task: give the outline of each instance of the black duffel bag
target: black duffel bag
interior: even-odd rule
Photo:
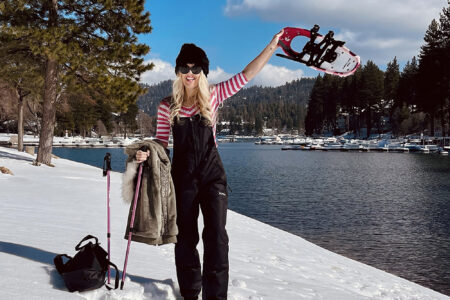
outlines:
[[[65,254],[57,255],[54,259],[54,263],[58,272],[62,275],[66,286],[70,292],[79,291],[78,292],[96,289],[104,285],[109,289],[113,289],[104,283],[106,283],[105,276],[109,266],[114,267],[116,271],[115,278],[115,285],[114,289],[118,289],[119,279],[119,273],[117,267],[107,259],[108,254],[99,244],[97,238],[91,235],[87,235],[75,248],[77,252],[73,258]],[[95,239],[95,244],[90,242],[81,247],[82,243],[90,239]],[[63,264],[63,257],[69,258],[67,262]]]

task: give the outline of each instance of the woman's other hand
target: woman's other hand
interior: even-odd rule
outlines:
[[[150,155],[150,151],[144,152],[140,150],[138,150],[136,154],[136,159],[138,163],[140,163],[146,161],[149,155]]]

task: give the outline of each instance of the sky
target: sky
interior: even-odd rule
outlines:
[[[448,6],[447,0],[335,0],[331,1],[317,0],[232,0],[164,1],[146,0],[145,7],[151,14],[150,18],[153,29],[151,33],[139,36],[139,41],[151,46],[151,51],[145,58],[146,62],[153,62],[155,66],[152,71],[143,74],[141,81],[152,85],[168,79],[174,79],[175,60],[183,43],[194,43],[205,50],[210,61],[210,73],[207,78],[212,83],[217,83],[243,70],[247,64],[257,56],[277,33],[284,27],[297,27],[309,29],[318,24],[321,28],[319,32],[324,35],[330,30],[335,31],[335,39],[345,41],[348,48],[360,56],[363,65],[369,60],[373,61],[383,70],[396,56],[401,68],[414,56],[419,55],[425,32],[433,19],[438,20],[443,8]],[[248,85],[278,86],[303,77],[316,77],[320,73],[299,63],[287,60],[274,55],[260,73]],[[298,36],[292,43],[292,49],[300,52],[307,40]],[[280,48],[275,53],[283,53]]]

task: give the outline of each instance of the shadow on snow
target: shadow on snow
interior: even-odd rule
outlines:
[[[10,153],[6,152],[0,150],[0,158],[4,158],[20,160],[32,162],[35,161],[31,158],[28,158],[23,156]]]
[[[50,282],[55,289],[63,290],[67,290],[63,280],[54,266],[53,259],[58,254],[33,247],[24,245],[0,241],[0,252],[13,255],[49,265],[43,267],[50,277]],[[169,285],[176,294],[179,294],[178,290],[175,285],[172,279],[160,280],[153,279],[129,274],[127,274],[131,281],[138,283],[144,286],[146,292],[150,291],[153,293],[159,290],[157,285],[160,284]],[[114,278],[115,274],[115,270],[111,268],[111,278]],[[161,291],[161,297],[165,292]],[[123,273],[119,272],[120,276]]]

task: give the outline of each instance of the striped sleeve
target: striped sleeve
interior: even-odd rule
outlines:
[[[169,142],[170,128],[170,109],[167,103],[165,102],[161,102],[158,108],[157,116],[157,120],[156,139],[157,139],[163,143],[167,148],[167,146]]]
[[[248,82],[243,73],[242,72],[235,75],[229,79],[225,81],[218,83],[215,87],[212,105],[213,111],[217,110],[218,106],[223,103],[224,100],[232,96],[237,93],[240,89],[244,87]]]

